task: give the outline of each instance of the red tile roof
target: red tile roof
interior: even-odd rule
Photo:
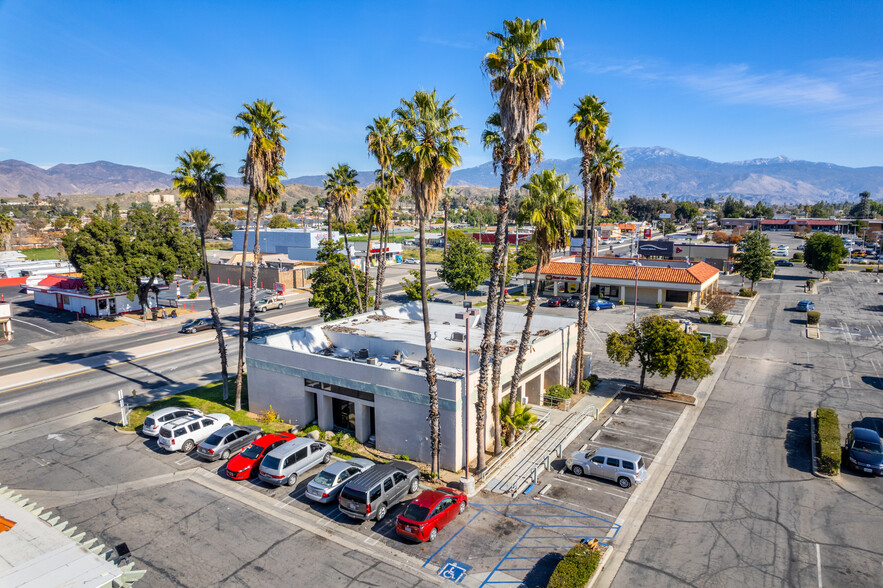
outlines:
[[[640,281],[677,283],[688,284],[702,284],[720,273],[718,269],[703,262],[699,262],[688,268],[675,268],[638,266],[638,277]],[[591,274],[593,278],[626,279],[631,280],[635,278],[635,267],[631,265],[619,265],[594,263]],[[542,268],[541,273],[547,275],[575,277],[580,275],[580,263],[553,261]],[[533,274],[536,266],[524,270],[523,274]]]

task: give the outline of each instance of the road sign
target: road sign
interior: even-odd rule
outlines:
[[[649,228],[645,228],[644,231],[644,238],[649,240],[650,239],[652,238],[652,230]]]
[[[660,213],[659,216],[660,219],[669,219],[671,218],[671,214],[669,213]]]
[[[460,583],[465,577],[468,571],[473,567],[449,558],[448,558],[438,571],[437,575],[443,578],[451,581],[455,583]]]

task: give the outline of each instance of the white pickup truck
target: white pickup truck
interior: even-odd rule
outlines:
[[[265,312],[272,309],[283,308],[285,303],[284,299],[280,296],[271,296],[273,297],[264,298],[257,301],[255,305],[255,310],[258,312]]]

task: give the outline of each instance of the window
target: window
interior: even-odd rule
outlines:
[[[63,295],[63,304],[68,305],[70,304],[70,297],[67,295]]]
[[[205,426],[210,426],[214,424],[214,421],[210,419],[203,419],[202,421],[202,425]]]
[[[187,426],[188,431],[193,432],[197,431],[202,428],[199,422],[195,422]]]
[[[379,485],[372,489],[372,490],[370,494],[370,501],[373,502],[381,497],[381,488]]]
[[[406,478],[406,477],[403,473],[399,472],[396,472],[393,474],[393,478],[396,484],[403,482]]]
[[[236,432],[230,434],[225,438],[224,442],[227,443],[231,443],[237,439],[238,435]]]
[[[393,481],[392,477],[390,477],[385,480],[384,481],[383,486],[385,491],[390,491],[393,487]]]
[[[666,290],[666,302],[683,303],[688,303],[691,293],[687,291]]]
[[[630,470],[634,471],[634,464],[631,462],[623,460],[622,465],[623,469]]]
[[[620,463],[620,459],[611,458],[607,458],[607,465],[615,467],[619,467]]]
[[[183,428],[176,429],[174,432],[174,435],[175,437],[184,435],[186,432],[185,428],[181,427]]]
[[[323,449],[323,445],[319,443],[312,443],[310,447],[310,451],[311,453],[315,453],[320,451]]]
[[[304,447],[304,448],[298,450],[295,454],[295,460],[298,461],[305,459],[308,455],[308,448]]]
[[[604,458],[600,456],[598,456],[592,458],[592,462],[602,465],[604,464]]]

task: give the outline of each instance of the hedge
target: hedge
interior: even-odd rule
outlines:
[[[583,380],[580,384],[580,390],[583,394],[587,393],[599,383],[599,377],[595,374],[591,374],[588,378]]]
[[[547,585],[548,588],[583,588],[591,578],[598,566],[601,556],[601,549],[593,549],[584,543],[579,543],[572,548],[556,566]]]
[[[725,352],[727,348],[728,344],[728,339],[725,337],[717,337],[714,341],[715,354],[719,355]]]
[[[819,324],[820,318],[820,311],[807,311],[807,324],[814,325]]]
[[[559,384],[552,386],[546,390],[546,395],[549,395],[564,399],[571,398],[575,392],[570,388]]]
[[[742,288],[739,292],[739,296],[742,297],[753,297],[758,293],[754,290],[748,289],[746,288]]]
[[[841,450],[839,420],[835,410],[819,407],[816,414],[817,434],[819,439],[820,453],[818,462],[820,471],[830,475],[838,473],[841,466]]]

